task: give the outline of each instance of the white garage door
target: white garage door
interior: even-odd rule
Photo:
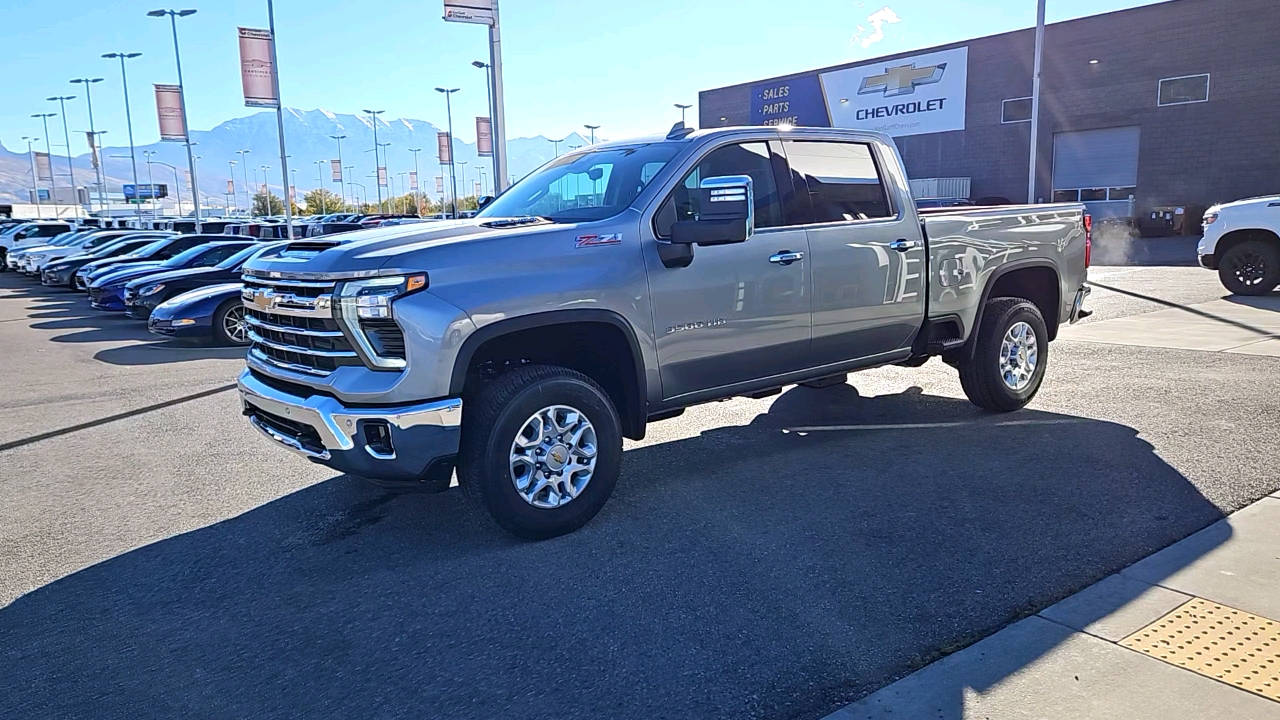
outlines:
[[[1132,216],[1132,198],[1136,191],[1140,132],[1137,126],[1057,133],[1054,139],[1053,186],[1055,201],[1085,201],[1095,216]]]

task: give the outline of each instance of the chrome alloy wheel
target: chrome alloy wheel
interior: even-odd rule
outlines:
[[[1038,356],[1037,340],[1033,329],[1025,322],[1016,322],[1006,333],[1003,339],[999,359],[999,367],[1002,378],[1007,387],[1015,391],[1020,391],[1028,386],[1037,366]]]
[[[524,423],[512,444],[509,461],[511,479],[521,497],[532,506],[545,509],[560,507],[570,502],[583,492],[592,478],[597,457],[596,430],[583,413],[569,406],[556,405],[539,410]]]
[[[237,344],[245,344],[249,343],[248,325],[245,319],[246,313],[244,306],[234,306],[228,310],[223,319],[223,326],[226,336],[233,342]]]

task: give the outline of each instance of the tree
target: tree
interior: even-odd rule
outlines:
[[[316,188],[306,193],[302,199],[309,213],[335,213],[344,211],[346,205],[338,195],[324,188]]]
[[[284,206],[283,201],[279,197],[269,192],[258,192],[254,197],[252,209],[253,214],[259,216],[268,215],[272,216],[284,214]]]

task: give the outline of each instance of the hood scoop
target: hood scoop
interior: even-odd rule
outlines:
[[[533,216],[522,216],[524,217],[504,218],[496,219],[480,223],[481,227],[496,228],[504,228],[517,227],[551,222],[544,218]]]

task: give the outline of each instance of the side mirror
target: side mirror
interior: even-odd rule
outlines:
[[[696,201],[697,214],[694,220],[677,221],[672,226],[670,243],[674,244],[710,246],[744,242],[754,233],[754,203],[752,179],[747,175],[711,177],[704,179],[697,190],[691,191]]]
[[[478,200],[478,209],[483,209],[492,202],[495,198],[491,195],[481,196]]]

